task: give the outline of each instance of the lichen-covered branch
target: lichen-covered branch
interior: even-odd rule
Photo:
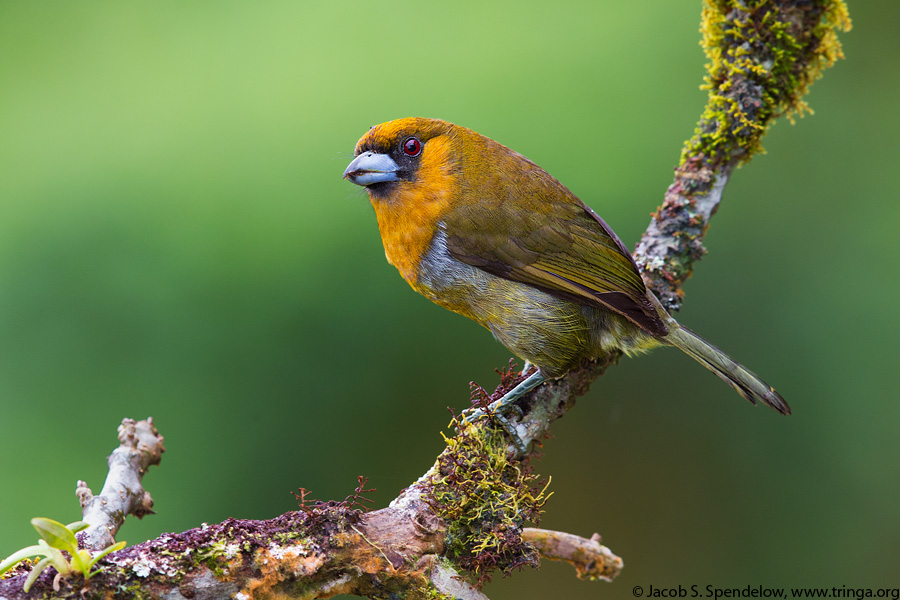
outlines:
[[[521,412],[502,428],[495,414],[471,424],[454,418],[456,432],[432,467],[384,509],[366,513],[356,508],[365,481],[343,502],[309,503],[303,490],[299,509],[268,521],[233,520],[162,537],[109,555],[99,563],[106,569],[86,582],[76,576],[62,579],[53,597],[86,599],[106,597],[181,600],[187,598],[328,598],[338,594],[416,599],[458,598],[485,600],[476,587],[492,574],[536,564],[540,558],[569,561],[584,578],[612,579],[621,567],[621,560],[593,539],[526,527],[537,522],[549,495],[547,483],[531,471],[531,454],[517,456],[504,431],[512,426],[526,445],[539,446],[553,421],[565,414],[617,356],[603,363],[587,362],[560,379],[543,384],[516,403]],[[693,138],[687,142],[674,180],[634,254],[650,287],[670,311],[681,308],[681,286],[704,251],[702,240],[732,171],[761,149],[760,140],[776,116],[806,111],[802,98],[811,83],[841,55],[835,31],[850,28],[844,0],[706,0],[703,18],[704,47],[709,58],[709,101]],[[491,395],[475,385],[472,398],[482,410],[524,378],[513,370],[503,373],[500,387]],[[28,567],[22,567],[0,582],[0,600],[25,598],[21,588]],[[131,503],[117,516],[100,510],[110,521],[92,517],[96,529],[113,533],[126,514],[136,511]],[[53,587],[52,568],[37,579],[34,590],[44,594]],[[141,475],[147,466],[130,469]]]
[[[142,487],[142,478],[150,466],[159,464],[164,451],[163,438],[158,432],[151,418],[141,421],[125,418],[118,429],[119,445],[108,458],[109,471],[100,495],[94,496],[84,481],[77,481],[76,492],[82,508],[82,519],[90,525],[84,533],[79,535],[81,543],[86,549],[101,550],[113,544],[115,535],[129,514],[140,518],[152,512],[153,501],[149,493]]]
[[[26,567],[9,579],[0,580],[0,599],[9,600],[49,593],[55,598],[89,599],[106,597],[179,600],[185,598],[329,598],[337,594],[430,599],[455,597],[476,599],[484,597],[439,556],[443,549],[444,533],[437,522],[429,522],[421,516],[429,511],[413,502],[365,513],[342,503],[323,503],[267,521],[229,519],[222,523],[168,535],[116,552],[102,561],[103,570],[86,582],[79,576],[56,578],[50,568],[41,575],[28,596],[21,588]]]

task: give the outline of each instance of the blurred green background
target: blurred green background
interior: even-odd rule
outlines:
[[[470,127],[535,159],[598,211],[632,248],[664,194],[683,141],[691,135],[704,101],[698,3],[669,0],[645,5],[618,2],[310,3],[301,2],[3,3],[0,11],[0,459],[0,555],[34,542],[31,516],[77,520],[76,478],[99,490],[120,418],[153,416],[166,439],[167,453],[145,479],[159,514],[127,522],[119,537],[132,543],[230,517],[269,518],[297,506],[289,491],[304,486],[320,499],[344,498],[365,474],[381,507],[428,467],[439,450],[448,407],[465,407],[470,379],[492,388],[510,355],[481,328],[418,297],[385,261],[373,213],[363,192],[340,178],[358,138],[373,124],[404,116],[438,116]],[[597,530],[627,566],[614,584],[578,582],[569,566],[552,563],[487,585],[490,598],[632,598],[632,586],[895,586],[900,530],[900,416],[896,354],[900,207],[897,190],[900,4],[890,0],[850,2],[855,30],[842,36],[847,57],[814,86],[808,100],[816,113],[793,126],[779,121],[765,141],[768,152],[735,174],[706,241],[710,251],[687,286],[682,320],[775,384],[795,409],[790,419],[745,403],[717,379],[675,350],[662,350],[612,369],[555,429],[537,470],[554,478],[543,526],[588,536]]]

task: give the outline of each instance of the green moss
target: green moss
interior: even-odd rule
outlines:
[[[446,542],[448,558],[477,577],[480,582],[486,581],[496,568],[505,573],[525,565],[538,566],[538,556],[534,547],[521,539],[521,531],[527,522],[537,522],[548,496],[545,485],[540,485],[527,463],[511,457],[508,451],[509,442],[502,429],[493,427],[487,419],[471,423],[455,418],[451,424],[459,432],[453,438],[445,438],[448,447],[439,458],[439,469],[431,491],[432,507],[447,524]]]
[[[687,142],[682,154],[682,166],[692,157],[702,156],[708,164],[716,165],[733,160],[743,163],[762,149],[761,138],[774,119],[785,114],[793,121],[793,117],[810,111],[803,98],[812,83],[843,54],[836,33],[838,29],[850,30],[850,21],[844,0],[705,0],[701,26],[702,44],[709,60],[704,88],[709,90],[708,103],[692,139]]]
[[[142,583],[134,583],[129,585],[123,584],[116,585],[116,593],[115,597],[120,598],[129,598],[135,600],[144,600],[154,597],[154,594],[151,594]]]

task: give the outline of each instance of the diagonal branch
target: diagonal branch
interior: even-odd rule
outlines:
[[[811,112],[803,98],[814,81],[843,54],[837,35],[838,30],[848,31],[851,25],[844,0],[820,0],[809,2],[786,0],[705,0],[701,29],[703,36],[702,44],[709,60],[705,88],[709,90],[708,102],[694,135],[685,145],[673,184],[667,190],[663,204],[654,215],[635,252],[635,257],[649,286],[670,312],[680,310],[682,302],[681,287],[692,273],[693,265],[705,252],[702,241],[731,173],[762,150],[762,138],[777,118],[785,114],[793,121],[793,116]]]

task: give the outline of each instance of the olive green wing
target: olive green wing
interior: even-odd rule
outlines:
[[[628,250],[606,223],[593,211],[578,200],[549,204],[542,203],[530,211],[517,210],[507,202],[492,206],[476,205],[455,210],[445,221],[448,251],[452,257],[500,277],[534,286],[556,296],[583,304],[596,306],[622,315],[652,335],[661,336],[668,332],[647,295],[646,287]]]

